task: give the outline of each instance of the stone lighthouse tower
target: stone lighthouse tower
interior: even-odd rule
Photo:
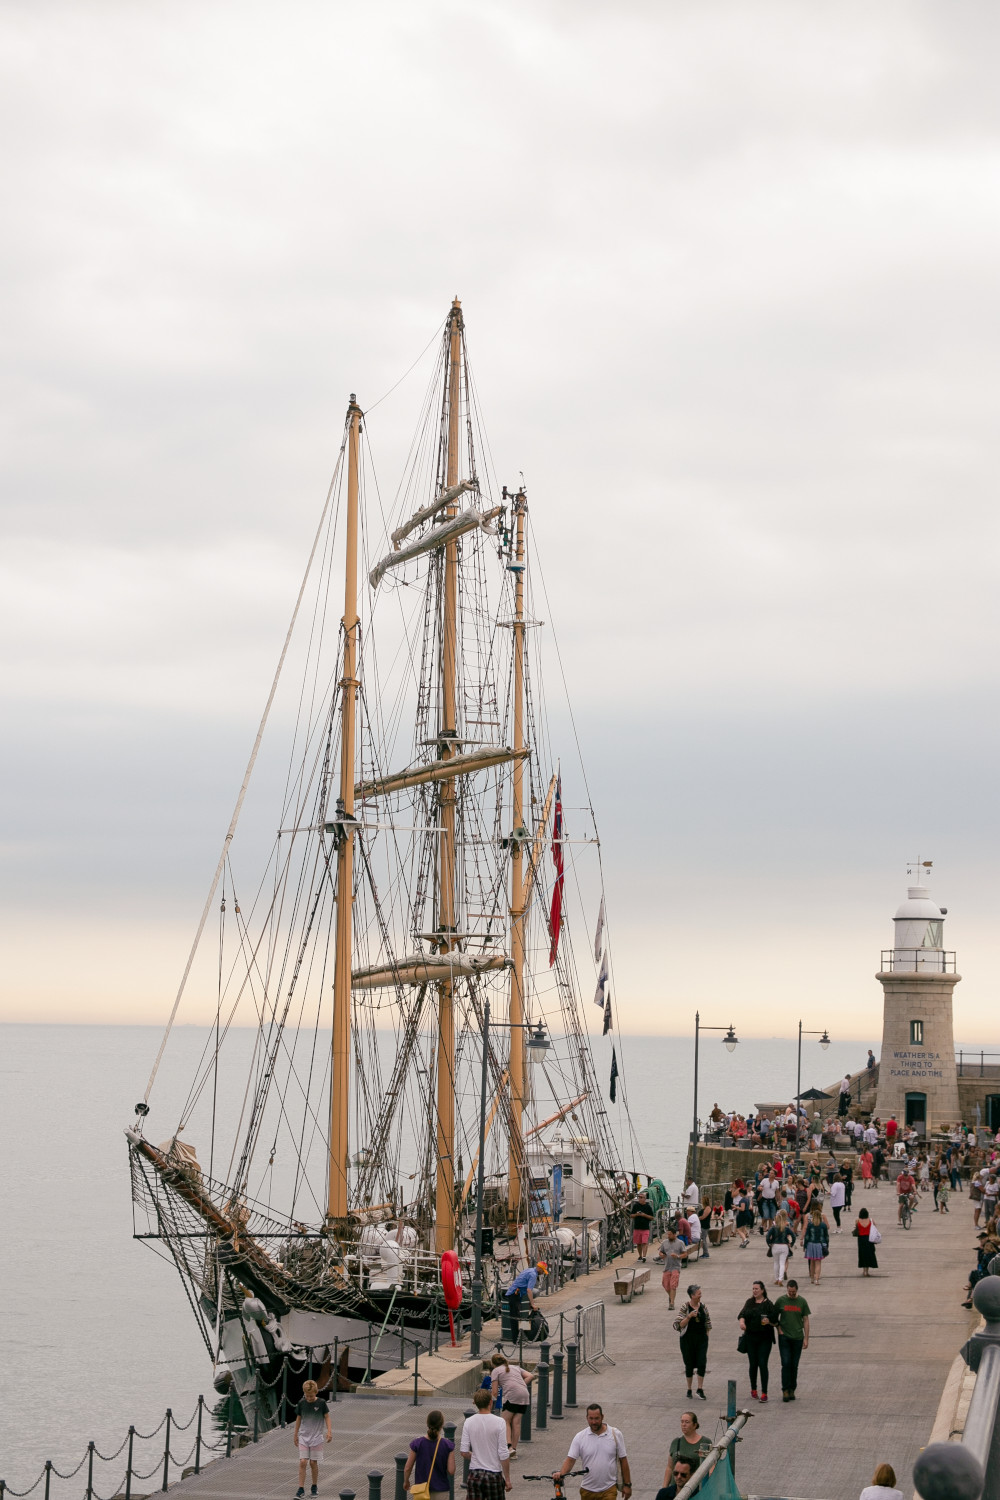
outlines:
[[[878,977],[884,992],[883,1035],[875,1113],[884,1123],[892,1113],[901,1124],[912,1124],[928,1133],[959,1120],[960,1114],[953,1034],[953,991],[961,976],[956,972],[955,953],[944,950],[943,929],[947,908],[939,908],[931,899],[927,888],[920,882],[925,865],[916,866],[918,883],[909,887],[906,900],[899,906],[894,919],[894,947],[884,952]]]

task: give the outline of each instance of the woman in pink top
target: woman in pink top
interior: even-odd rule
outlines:
[[[503,1396],[502,1412],[508,1431],[508,1444],[511,1457],[516,1457],[522,1418],[530,1403],[529,1385],[533,1378],[532,1374],[515,1364],[511,1364],[503,1354],[495,1354],[492,1359],[492,1387],[494,1400],[498,1392]]]
[[[872,1179],[872,1173],[873,1159],[871,1151],[866,1149],[861,1158],[861,1167],[863,1183],[865,1187],[869,1186]]]

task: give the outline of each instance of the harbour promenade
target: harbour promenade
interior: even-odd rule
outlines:
[[[728,1379],[737,1380],[737,1407],[753,1412],[737,1451],[736,1480],[743,1494],[825,1500],[856,1500],[880,1461],[893,1464],[904,1492],[909,1494],[911,1465],[929,1438],[958,1350],[975,1325],[975,1316],[960,1306],[975,1242],[968,1197],[955,1195],[950,1216],[936,1215],[926,1197],[909,1232],[895,1226],[895,1193],[885,1183],[879,1191],[855,1194],[855,1210],[864,1202],[884,1235],[877,1273],[862,1279],[847,1214],[844,1233],[833,1237],[819,1287],[813,1289],[800,1251],[789,1266],[812,1308],[811,1342],[801,1361],[797,1402],[782,1404],[777,1349],[771,1356],[771,1398],[765,1407],[750,1399],[746,1359],[737,1352],[738,1312],[756,1277],[770,1286],[772,1264],[757,1233],[745,1252],[732,1240],[683,1274],[678,1307],[687,1283],[700,1282],[712,1322],[705,1401],[688,1401],[673,1321],[655,1264],[644,1294],[623,1305],[613,1294],[614,1277],[636,1260],[633,1254],[544,1300],[545,1315],[555,1333],[559,1312],[602,1298],[607,1306],[607,1349],[615,1364],[580,1371],[576,1407],[525,1443],[511,1469],[517,1500],[550,1499],[551,1487],[522,1478],[557,1468],[590,1400],[602,1403],[607,1420],[624,1431],[637,1497],[655,1497],[682,1411],[697,1407],[702,1432],[713,1439],[723,1431]],[[366,1500],[368,1471],[382,1471],[384,1500],[393,1500],[394,1456],[422,1431],[426,1411],[437,1405],[458,1426],[472,1403],[467,1395],[423,1395],[419,1409],[413,1406],[412,1394],[342,1396],[331,1407],[334,1440],[325,1450],[318,1493],[331,1497],[348,1488]],[[266,1500],[295,1494],[297,1469],[290,1427],[174,1486],[174,1492],[210,1500]],[[500,1326],[489,1324],[482,1347],[491,1353]],[[463,1350],[442,1351],[460,1361]]]

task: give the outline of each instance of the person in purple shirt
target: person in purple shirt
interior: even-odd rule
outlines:
[[[411,1481],[418,1484],[428,1482],[431,1493],[447,1493],[449,1489],[449,1476],[455,1475],[455,1444],[443,1436],[444,1416],[440,1410],[431,1410],[427,1417],[427,1435],[410,1441],[409,1452],[404,1470],[404,1490],[410,1491]]]

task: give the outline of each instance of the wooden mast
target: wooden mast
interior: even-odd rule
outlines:
[[[352,393],[348,410],[348,473],[347,496],[343,673],[341,680],[341,720],[340,794],[337,805],[337,893],[335,943],[329,1174],[327,1222],[346,1222],[348,1210],[349,1096],[353,891],[353,825],[355,794],[357,655],[360,624],[357,606],[358,555],[359,447],[361,412]]]
[[[435,1207],[435,1245],[438,1255],[455,1247],[455,1044],[454,985],[451,979],[439,983],[439,1031],[437,1055],[437,1165]],[[440,719],[440,757],[450,759],[457,751],[457,619],[458,563],[457,539],[448,540],[445,548]],[[455,946],[457,898],[456,879],[456,823],[457,779],[443,781],[440,799],[441,821],[438,906],[439,953],[446,953]],[[464,326],[460,301],[455,297],[449,316],[449,348],[447,369],[448,417],[445,485],[449,490],[458,484],[462,335]],[[458,507],[452,502],[445,511],[446,520],[455,517]]]
[[[516,1223],[520,1216],[524,1159],[523,1120],[525,1106],[526,1040],[523,1028],[525,955],[524,760],[520,753],[524,748],[524,662],[525,640],[524,603],[524,527],[526,500],[523,487],[513,499],[515,528],[514,593],[514,702],[513,829],[510,914],[511,918],[511,976],[509,1010],[510,1032],[509,1057],[511,1111],[509,1145],[508,1196],[509,1217]]]

